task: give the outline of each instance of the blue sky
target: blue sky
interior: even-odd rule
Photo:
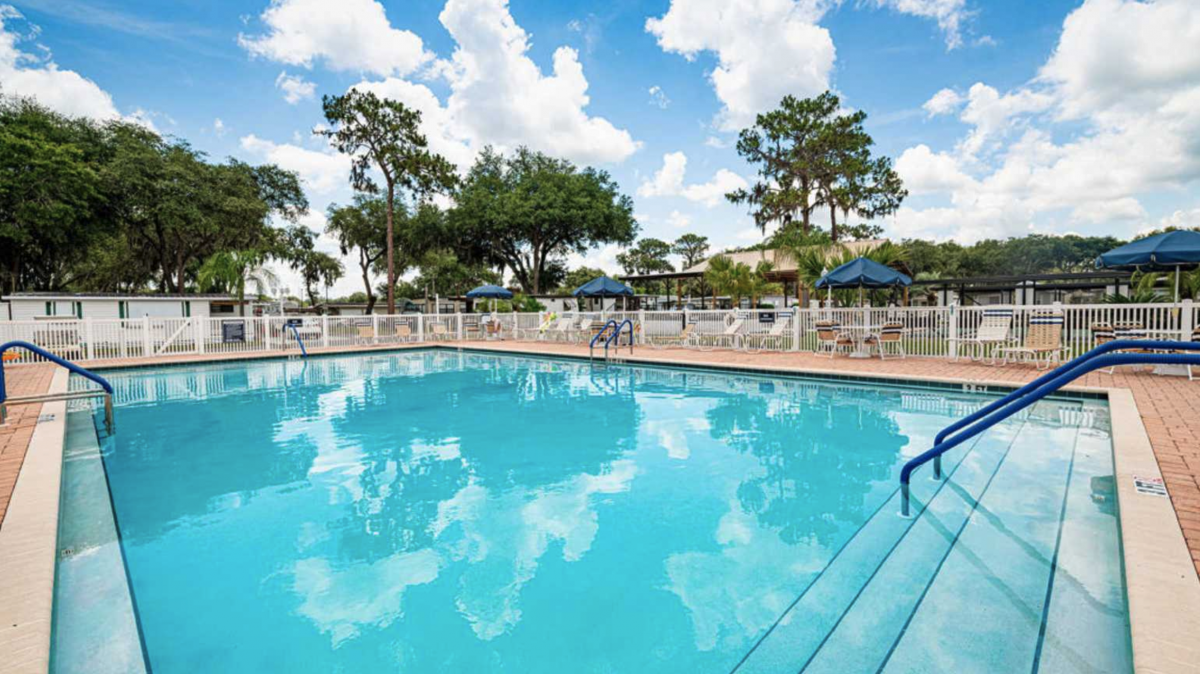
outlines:
[[[785,93],[807,96],[834,89],[847,108],[864,110],[879,151],[892,157],[912,194],[899,214],[881,223],[893,239],[915,236],[966,241],[1037,231],[1128,234],[1165,224],[1200,225],[1200,50],[1163,48],[1200,41],[1200,4],[1189,0],[1110,0],[1022,2],[967,0],[663,0],[652,2],[541,2],[490,0],[303,0],[203,1],[19,0],[1,12],[0,86],[76,115],[140,118],[161,132],[185,138],[214,157],[275,162],[301,173],[314,208],[306,223],[319,231],[327,204],[349,200],[345,163],[309,133],[321,120],[319,97],[361,85],[423,109],[431,143],[464,168],[483,145],[525,145],[609,170],[634,201],[644,235],[672,239],[687,231],[707,235],[718,246],[746,245],[760,238],[742,209],[724,203],[720,193],[754,177],[732,148],[737,129]],[[576,261],[613,268],[617,248],[607,247]],[[353,274],[333,292],[357,290]]]

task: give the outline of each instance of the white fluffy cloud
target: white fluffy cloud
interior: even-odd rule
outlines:
[[[640,147],[627,130],[619,129],[604,118],[587,115],[588,85],[575,50],[562,46],[554,52],[552,73],[547,75],[528,57],[529,37],[510,15],[506,0],[449,0],[439,18],[458,45],[450,60],[439,61],[433,69],[448,82],[451,91],[444,105],[428,86],[397,78],[358,83],[354,87],[397,99],[423,112],[423,127],[432,147],[465,169],[484,144],[507,150],[523,145],[582,163],[620,162]]]
[[[957,110],[962,105],[963,97],[957,92],[949,88],[945,88],[939,91],[922,106],[930,117],[949,114]]]
[[[239,138],[242,149],[268,162],[276,164],[285,169],[297,172],[308,190],[322,194],[328,194],[343,188],[348,184],[350,161],[348,157],[336,153],[311,150],[291,144],[280,144],[259,138],[252,134]]]
[[[944,33],[947,46],[950,50],[962,45],[962,28],[970,14],[967,8],[966,0],[873,0],[877,6],[886,7],[901,13],[934,20]]]
[[[395,29],[389,23],[383,6],[374,0],[343,0],[333,3],[322,0],[273,0],[260,17],[267,29],[263,35],[239,35],[239,43],[253,55],[290,65],[309,67],[319,60],[332,70],[366,72],[382,76],[410,74],[434,58],[424,47],[421,38],[409,31]]]
[[[297,75],[290,75],[285,72],[281,72],[275,82],[275,86],[283,92],[285,101],[292,105],[296,104],[302,100],[314,98],[316,85],[303,79],[303,78]]]
[[[923,145],[908,149],[897,162],[897,168],[914,194],[943,194],[945,204],[923,209],[905,208],[894,217],[892,235],[952,236],[966,240],[1016,234],[1035,228],[1082,224],[1132,234],[1131,222],[1146,222],[1147,215],[1141,200],[1148,194],[1178,191],[1200,181],[1200,55],[1195,49],[1167,49],[1164,45],[1200,44],[1200,4],[1187,0],[1159,0],[1150,4],[1133,0],[1089,0],[1067,17],[1055,52],[1031,83],[1004,94],[980,82],[971,88],[959,115],[970,128],[952,152],[935,152]],[[953,113],[962,104],[939,92],[925,107]]]
[[[808,97],[829,89],[829,77],[835,58],[835,49],[829,31],[815,24],[825,12],[827,3],[820,0],[673,0],[664,16],[647,20],[645,29],[655,36],[663,51],[681,54],[691,60],[704,51],[715,52],[719,65],[708,75],[723,107],[715,122],[723,129],[738,129],[752,123],[755,114],[778,105],[785,93]]]
[[[662,167],[657,171],[652,178],[644,182],[637,190],[638,196],[649,197],[680,196],[711,208],[725,201],[725,193],[748,187],[747,181],[739,175],[727,169],[719,169],[707,183],[684,185],[684,177],[686,172],[687,156],[682,152],[664,154]]]
[[[102,120],[117,119],[121,117],[110,95],[94,82],[71,70],[60,69],[46,52],[34,53],[20,50],[19,42],[37,35],[37,27],[30,27],[28,35],[21,35],[12,26],[24,18],[14,7],[0,4],[0,85],[5,94],[33,98],[42,104],[63,114]]]

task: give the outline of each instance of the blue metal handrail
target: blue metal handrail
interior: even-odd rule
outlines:
[[[303,358],[307,358],[308,354],[304,344],[297,330],[297,326],[293,324],[290,324],[286,327],[290,328],[294,336],[300,347],[301,352]]]
[[[607,358],[608,348],[617,339],[617,348],[620,348],[619,338],[623,328],[627,325],[629,326],[629,340],[630,352],[632,353],[634,338],[634,330],[632,321],[629,319],[625,319],[617,326],[615,332],[605,341],[605,353]]]
[[[972,414],[967,416],[944,428],[935,437],[934,446],[940,444],[952,433],[958,430],[1036,389],[1043,384],[1053,379],[1059,374],[1079,364],[1110,352],[1130,349],[1137,350],[1167,349],[1172,350],[1200,350],[1200,343],[1164,341],[1136,340],[1115,340],[1097,346],[1081,355],[993,402]],[[934,458],[934,479],[941,479],[941,454]],[[1162,345],[1175,345],[1168,347]]]
[[[8,350],[14,348],[22,348],[59,365],[71,372],[87,378],[100,386],[106,394],[105,407],[106,423],[111,433],[112,425],[112,406],[111,399],[114,391],[110,383],[104,378],[50,352],[43,348],[28,342],[15,340],[0,345],[0,406],[8,400],[6,389],[3,362],[3,354]]]
[[[1200,366],[1200,355],[1173,353],[1110,353],[1122,349],[1173,351],[1200,351],[1200,343],[1151,340],[1121,340],[1102,345],[1043,376],[968,417],[953,424],[937,436],[934,447],[908,461],[902,468],[900,477],[902,502],[901,514],[908,517],[910,509],[910,484],[912,471],[929,461],[937,459],[944,453],[1051,394],[1084,374],[1101,368],[1128,365],[1177,365]],[[974,423],[951,437],[946,435]]]
[[[591,339],[589,343],[589,358],[591,358],[596,344],[602,337],[604,337],[610,326],[616,329],[620,329],[615,319],[609,319],[604,325]],[[607,354],[607,342],[605,346]]]

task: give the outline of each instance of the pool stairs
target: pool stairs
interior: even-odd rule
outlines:
[[[110,435],[115,432],[112,397],[113,389],[107,380],[34,344],[19,340],[15,340],[0,345],[0,426],[6,425],[7,407],[11,405],[90,399],[103,396],[105,428]],[[100,389],[84,389],[66,392],[13,397],[7,395],[2,355],[7,351],[15,348],[23,349],[58,365],[99,385]]]
[[[899,517],[900,495],[897,489],[808,584],[732,670],[736,672],[988,672],[1131,671],[1128,645],[1113,644],[1109,634],[1129,634],[1121,587],[1096,592],[1094,578],[1120,578],[1119,543],[1111,512],[1116,502],[1104,478],[1111,473],[1111,445],[1107,435],[1069,425],[1030,425],[1026,414],[1003,421],[990,432],[948,453],[945,480],[922,479],[912,483],[913,517]],[[1095,568],[1097,555],[1112,562],[1106,577]],[[1087,586],[1078,577],[1093,579]]]

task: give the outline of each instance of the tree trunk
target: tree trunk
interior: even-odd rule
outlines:
[[[389,315],[395,315],[395,291],[394,287],[395,281],[393,231],[394,187],[390,177],[387,182],[387,205],[386,212],[387,236],[386,249],[388,277],[387,294],[387,309]]]
[[[831,207],[830,210],[831,232],[831,238],[834,243],[838,243],[838,229],[836,215],[836,207]]]

